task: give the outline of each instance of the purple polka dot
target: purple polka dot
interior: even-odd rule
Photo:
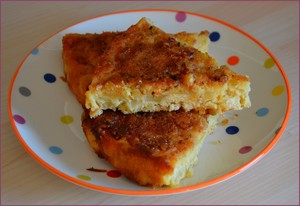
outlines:
[[[226,133],[232,135],[237,134],[239,132],[239,128],[235,126],[230,126],[226,128]]]
[[[54,83],[56,81],[56,77],[52,74],[50,73],[46,73],[44,76],[44,80],[49,83]]]
[[[187,16],[186,15],[184,12],[178,12],[175,17],[176,19],[176,21],[181,22],[185,21]]]
[[[251,151],[252,149],[252,147],[250,146],[245,146],[239,149],[239,151],[240,154],[245,154]]]
[[[22,116],[18,115],[14,115],[13,117],[16,122],[20,124],[25,124],[25,120]]]

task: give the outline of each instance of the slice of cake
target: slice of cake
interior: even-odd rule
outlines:
[[[187,112],[180,110],[169,112],[151,112],[131,114],[124,114],[119,111],[105,110],[103,114],[94,118],[90,118],[87,109],[82,118],[82,126],[85,134],[91,146],[97,154],[107,160],[118,170],[125,176],[141,185],[158,186],[174,186],[178,185],[180,181],[191,173],[191,169],[197,161],[199,151],[205,137],[213,131],[217,124],[218,115],[201,115],[195,110]]]
[[[95,117],[101,114],[105,109],[119,110],[126,114],[139,112],[172,111],[182,108],[186,111],[194,109],[203,114],[222,112],[230,110],[237,110],[250,106],[250,102],[248,94],[250,90],[250,85],[249,78],[231,71],[227,66],[218,67],[216,60],[206,53],[201,52],[188,44],[184,44],[177,40],[176,36],[168,34],[153,25],[147,19],[143,18],[137,24],[132,26],[114,39],[107,50],[101,55],[98,66],[92,79],[89,89],[86,93],[86,108],[90,110],[90,116]]]

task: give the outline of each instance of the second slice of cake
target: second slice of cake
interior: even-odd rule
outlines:
[[[209,53],[203,53],[194,48],[184,44],[177,40],[175,36],[166,33],[153,25],[147,19],[142,18],[138,23],[116,37],[107,50],[102,54],[91,83],[86,94],[86,108],[90,110],[90,116],[95,117],[103,113],[105,109],[119,110],[126,114],[140,112],[173,111],[182,108],[186,111],[194,109],[201,114],[211,113],[210,114],[218,113],[230,110],[238,110],[250,106],[250,102],[248,94],[250,91],[250,83],[248,77],[235,73],[226,66],[218,67],[216,60],[207,54]]]

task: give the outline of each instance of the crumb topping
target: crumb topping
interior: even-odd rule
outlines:
[[[185,112],[180,110],[173,112],[166,112],[140,113],[124,115],[117,111],[106,110],[103,114],[91,120],[94,135],[101,141],[101,138],[113,138],[118,141],[124,139],[132,146],[140,149],[144,154],[152,156],[159,156],[171,152],[184,150],[193,144],[194,140],[191,133],[197,131],[199,132],[206,127],[206,120],[196,112]]]

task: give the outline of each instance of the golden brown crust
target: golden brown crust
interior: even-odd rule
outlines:
[[[148,24],[147,22],[139,22],[138,26],[134,25],[117,37],[111,45],[111,48],[104,53],[101,57],[101,61],[96,71],[91,87],[96,86],[103,85],[108,82],[119,84],[122,82],[129,82],[138,84],[141,80],[144,84],[151,83],[158,83],[162,81],[168,84],[172,85],[180,83],[184,83],[183,79],[186,74],[192,72],[193,68],[198,68],[200,63],[204,65],[201,70],[216,66],[215,60],[206,53],[202,53],[193,47],[181,45],[175,38],[170,35],[165,33],[156,27]]]
[[[109,50],[106,50],[102,56],[98,67],[97,67],[93,81],[90,87],[94,89],[98,86],[111,82],[114,84],[120,84],[121,82],[138,84],[142,81],[143,84],[152,83],[163,84],[162,81],[168,85],[173,86],[179,83],[184,83],[184,78],[187,73],[194,72],[199,69],[204,71],[217,65],[216,61],[206,53],[202,53],[193,47],[188,45],[184,46],[172,35],[167,34],[158,28],[152,25],[147,20],[143,19],[136,24],[132,26],[126,31],[114,39]],[[177,36],[183,38],[192,42],[191,38],[186,38],[186,34],[181,33]],[[199,67],[200,63],[204,65],[200,69]]]
[[[100,138],[105,135],[116,140],[125,139],[129,144],[129,145],[137,149],[147,156],[161,156],[171,149],[175,152],[180,152],[190,146],[190,131],[201,131],[205,125],[205,120],[196,111],[186,112],[180,110],[172,112],[139,113],[124,115],[119,111],[115,112],[108,110],[91,121],[94,135]]]
[[[62,55],[63,59],[64,67],[65,78],[71,90],[75,95],[78,101],[83,105],[85,104],[85,93],[90,83],[91,83],[95,68],[99,62],[99,58],[109,47],[114,38],[120,34],[119,32],[105,32],[100,34],[67,34],[64,36],[62,41],[63,45],[63,51]]]

